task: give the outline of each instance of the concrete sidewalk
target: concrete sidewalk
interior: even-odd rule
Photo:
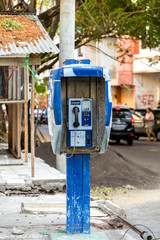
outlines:
[[[62,233],[66,228],[66,216],[63,212],[64,208],[59,209],[59,212],[42,213],[40,214],[35,211],[34,213],[28,213],[22,212],[22,203],[27,204],[52,204],[57,203],[61,205],[65,204],[66,200],[66,193],[49,194],[48,194],[31,197],[23,196],[0,197],[0,239],[7,240],[26,240],[30,239],[34,240],[45,239],[47,240],[50,239],[48,234],[57,233]],[[155,191],[157,196],[156,201],[151,200],[145,204],[125,204],[129,201],[121,203],[125,205],[128,215],[128,220],[131,220],[133,224],[142,224],[148,226],[155,234],[157,238],[160,237],[159,222],[160,203],[157,204],[159,197],[159,192]],[[91,215],[91,233],[101,232],[106,234],[110,240],[120,240],[123,236],[127,230],[127,228],[120,230],[109,230],[104,226],[107,226],[106,218],[97,216],[97,212],[93,217]],[[142,238],[131,230],[128,231],[123,239],[126,240],[139,240]],[[21,235],[13,233],[15,228],[20,231],[22,231]],[[147,191],[147,196],[154,193],[153,191]],[[141,229],[149,232],[147,229],[140,226]],[[157,206],[153,205],[153,201]],[[105,238],[98,238],[101,240]],[[65,236],[64,234],[64,239],[66,239]]]
[[[0,147],[0,201],[0,239],[6,240],[11,239],[23,240],[30,239],[38,240],[41,239],[48,239],[48,236],[42,234],[61,233],[66,227],[66,217],[64,207],[60,208],[57,212],[49,211],[49,213],[43,211],[39,213],[22,213],[22,203],[29,204],[33,203],[36,205],[38,202],[40,207],[43,204],[51,204],[56,203],[61,204],[64,206],[66,202],[66,193],[60,193],[54,194],[56,190],[63,191],[66,185],[65,175],[48,165],[40,158],[35,158],[35,177],[31,178],[31,164],[30,153],[29,156],[28,163],[25,163],[24,157],[25,157],[23,152],[21,160],[16,159],[6,151],[6,146],[4,145]],[[160,237],[160,230],[159,226],[160,218],[160,190],[135,190],[135,194],[133,190],[122,195],[121,199],[118,193],[115,197],[114,202],[126,210],[128,218],[133,224],[141,224],[150,228],[155,234],[157,238]],[[126,231],[124,239],[131,240],[140,240],[141,238],[130,229],[127,233],[127,228],[122,230],[107,230],[106,225],[106,218],[104,222],[104,216],[99,216],[96,211],[96,217],[91,218],[91,231],[92,233],[101,231],[107,233],[109,240],[121,240]],[[9,191],[14,192],[20,191],[26,193],[30,192],[37,193],[37,195],[30,195],[28,198],[27,194],[17,195],[9,197],[5,196]],[[15,235],[13,229],[16,228],[22,231],[22,235]],[[150,231],[145,227],[141,226],[139,227],[145,231]],[[42,195],[41,191],[51,193]]]
[[[54,168],[46,164],[42,159],[35,157],[35,176],[33,179],[31,176],[31,154],[28,154],[28,161],[29,162],[25,163],[25,155],[26,154],[22,153],[22,158],[20,159],[15,159],[14,156],[9,153],[6,149],[7,145],[5,144],[1,144],[0,159],[0,192],[4,193],[8,190],[31,191],[40,191],[42,190],[46,192],[51,192],[57,190],[62,191],[65,189],[66,183],[66,177],[65,175]]]

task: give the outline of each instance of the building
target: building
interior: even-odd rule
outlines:
[[[117,39],[112,37],[110,38],[103,39],[99,42],[92,42],[84,46],[77,50],[75,54],[77,59],[85,58],[89,58],[92,65],[100,65],[109,69],[111,74],[112,94],[112,98],[113,104],[120,104],[124,105],[126,104],[131,107],[144,108],[149,107],[153,108],[157,106],[157,105],[160,100],[160,63],[157,63],[150,67],[149,59],[154,57],[156,61],[160,57],[160,53],[159,49],[152,50],[146,49],[142,49],[139,41],[134,41],[127,36],[124,36],[122,40]],[[124,54],[124,51],[126,51],[127,54]],[[125,50],[122,52],[121,49]]]
[[[159,48],[150,50],[151,49],[143,49],[141,45],[140,48],[139,54],[134,55],[133,68],[133,82],[136,87],[135,90],[135,103],[137,108],[144,108],[148,107],[152,108],[156,108],[160,99],[160,64],[158,60],[160,56],[160,50]],[[151,63],[150,59],[152,59],[152,60],[154,64],[150,65]]]

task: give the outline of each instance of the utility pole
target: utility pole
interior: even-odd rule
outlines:
[[[75,0],[60,0],[60,45],[59,50],[60,48],[59,61],[59,66],[61,67],[63,63],[66,59],[74,59],[75,39]],[[56,168],[61,171],[61,172],[66,173],[66,156],[62,154],[63,155],[57,155],[56,160]]]
[[[75,40],[75,0],[61,0],[60,3],[60,47],[59,62],[60,67],[66,59],[74,59]]]

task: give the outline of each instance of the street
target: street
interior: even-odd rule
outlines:
[[[127,145],[126,141],[121,140],[120,144],[116,144],[115,141],[110,141],[109,144],[108,151],[104,154],[91,154],[91,186],[97,186],[116,187],[120,187],[128,185],[128,184],[136,187],[142,189],[146,188],[149,189],[155,189],[159,188],[160,184],[160,179],[159,175],[160,169],[160,141],[154,142],[146,142],[147,138],[143,137],[138,140],[134,140],[132,147]],[[52,151],[49,141],[41,145],[36,151],[37,156],[43,159],[48,164],[55,167],[55,156]],[[46,125],[43,125],[38,127],[46,139],[49,139],[48,129]],[[44,154],[44,151],[47,151],[47,154]]]
[[[120,144],[115,144],[114,142],[110,142],[111,147],[117,152],[127,159],[139,165],[149,169],[158,173],[160,172],[160,142],[156,142],[150,141],[152,142],[146,142],[147,138],[141,138],[138,140],[134,140],[134,142],[132,146],[128,146],[125,141],[121,141]]]
[[[156,237],[153,239],[159,239],[160,235],[159,226],[160,217],[159,208],[159,199],[160,193],[159,189],[160,183],[159,177],[155,183],[156,184],[152,184],[152,190],[142,190],[138,189],[126,191],[127,190],[121,190],[108,194],[109,198],[115,203],[127,211],[127,218],[131,223],[136,225],[141,229],[151,234],[150,230],[153,231]],[[134,140],[133,146],[128,146],[125,141],[121,141],[118,145],[114,142],[110,142],[110,147],[125,159],[129,162],[135,163],[141,169],[143,174],[143,170],[148,171],[149,175],[150,174],[149,170],[153,171],[155,174],[159,175],[160,169],[160,142],[147,142],[145,137],[138,140]],[[118,240],[123,236],[125,237],[123,238],[128,240],[133,239],[141,239],[131,229],[126,233],[126,230],[120,231],[115,232],[111,230],[107,232],[110,238]],[[149,177],[153,180],[154,179],[154,175]],[[143,181],[141,185],[143,187]]]

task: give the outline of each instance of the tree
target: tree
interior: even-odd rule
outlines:
[[[77,48],[90,42],[90,41],[104,38],[112,36],[119,37],[121,40],[122,36],[128,35],[131,39],[136,40],[141,40],[144,47],[154,48],[160,45],[160,11],[159,0],[153,0],[155,1],[147,0],[113,0],[76,0],[76,30],[75,47]],[[48,31],[52,39],[58,31],[59,22],[60,4],[60,0],[55,0],[55,5],[46,11],[39,14],[39,18]],[[58,60],[58,55],[54,54],[43,54],[40,68],[39,73],[47,69],[51,69]],[[13,5],[14,1],[12,0],[1,0],[0,7],[5,6],[9,8],[9,4]],[[27,0],[34,8],[36,4],[36,0]],[[45,0],[38,0],[43,4]]]
[[[76,16],[76,33],[75,44],[76,48],[77,48],[88,43],[92,40],[95,40],[113,36],[120,38],[120,39],[126,35],[130,36],[131,39],[136,40],[141,40],[144,47],[154,48],[160,45],[160,18],[159,20],[160,11],[159,0],[149,1],[151,0],[139,0],[135,1],[129,0],[114,0],[116,1],[108,0],[88,0],[84,1],[80,0],[81,1],[77,1]],[[40,72],[52,67],[58,59],[58,55],[49,54],[42,56],[42,66],[39,71]],[[45,22],[47,27],[50,17],[50,12],[52,17],[56,17],[59,13],[59,4],[47,11],[47,17]],[[40,19],[44,18],[45,12],[39,15]],[[54,33],[51,37],[54,37],[56,30],[57,26],[55,26]]]
[[[8,10],[12,9],[12,8],[14,4],[14,0],[1,0],[0,3],[0,11],[6,11],[8,8]]]

